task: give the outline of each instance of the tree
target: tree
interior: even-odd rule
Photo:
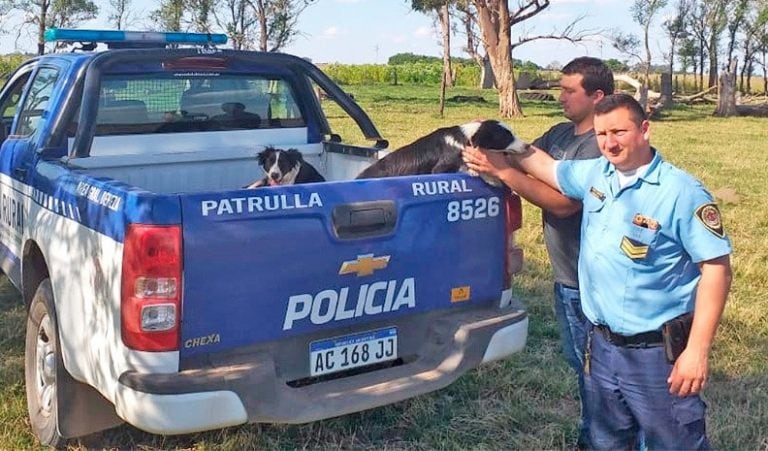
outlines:
[[[212,26],[211,21],[215,4],[215,0],[187,0],[187,8],[190,16],[189,20],[191,29],[196,32],[205,33],[210,33],[212,30]]]
[[[613,73],[627,72],[630,69],[626,63],[614,58],[610,59],[603,61],[609,69],[610,68]]]
[[[742,34],[742,40],[743,62],[740,77],[739,88],[742,93],[747,93],[751,92],[751,78],[754,72],[756,63],[758,65],[757,55],[760,50],[760,33],[768,20],[768,1],[758,2],[749,2],[748,10],[746,14]]]
[[[718,81],[719,64],[718,63],[720,38],[727,24],[726,10],[729,0],[701,0],[700,4],[704,15],[705,26],[709,29],[707,45],[707,51],[709,58],[709,77],[707,87],[715,86]]]
[[[169,31],[182,31],[182,20],[184,13],[184,0],[160,0],[160,7],[150,13],[150,18],[160,30]]]
[[[683,91],[685,91],[685,79],[688,72],[688,68],[692,68],[694,76],[694,82],[695,84],[698,65],[697,56],[699,52],[695,38],[687,37],[681,43],[679,51],[679,61],[683,75],[684,73]]]
[[[763,95],[768,98],[768,58],[767,60],[768,52],[768,20],[764,20],[761,27],[756,27],[755,37],[756,47],[756,53],[760,54],[762,58],[756,59],[758,64],[762,67],[763,77]],[[768,12],[764,8],[761,14],[763,18],[768,18]]]
[[[217,25],[225,30],[231,40],[233,47],[238,50],[255,48],[259,50],[272,52],[280,50],[292,41],[299,33],[297,26],[298,18],[305,9],[316,1],[314,0],[220,0],[218,6],[213,12]]]
[[[663,28],[670,40],[669,65],[669,73],[674,75],[674,61],[676,44],[679,39],[687,37],[686,25],[685,16],[690,7],[690,2],[687,0],[678,0],[675,7],[673,16],[664,21]]]
[[[132,26],[135,21],[135,17],[132,11],[131,5],[133,4],[132,0],[109,0],[110,11],[108,15],[108,21],[116,30],[124,30]]]
[[[736,45],[736,40],[737,34],[743,27],[747,17],[752,0],[732,0],[728,8],[725,9],[726,25],[728,31],[727,64],[729,68],[734,60],[734,53]]]
[[[514,10],[510,10],[508,0],[472,0],[474,5],[485,51],[490,61],[495,77],[497,89],[499,93],[500,115],[505,118],[521,116],[522,112],[515,84],[514,71],[512,53],[517,46],[539,39],[563,39],[573,42],[580,41],[584,37],[583,33],[575,31],[575,26],[583,17],[577,18],[572,22],[559,34],[553,33],[548,35],[522,36],[513,44],[511,39],[513,27],[535,16],[550,6],[550,0],[522,0],[517,3],[518,7]]]
[[[652,61],[650,49],[650,29],[654,16],[667,5],[667,0],[634,0],[630,10],[633,20],[643,28],[643,37],[642,44],[644,48],[644,57],[640,55],[639,49],[641,42],[636,36],[619,32],[614,35],[613,44],[615,48],[640,60],[643,71],[643,76],[641,89],[639,89],[639,101],[644,108],[647,106],[647,93],[649,86],[650,73]]]
[[[8,0],[0,0],[0,34],[3,34],[7,31],[4,26],[6,23],[5,18],[12,9],[14,4]]]
[[[87,20],[95,18],[98,13],[98,7],[91,0],[16,0],[12,7],[23,14],[22,23],[17,32],[17,39],[23,30],[29,27],[35,27],[37,31],[37,50],[39,56],[45,53],[45,45],[44,34],[46,29],[50,27],[74,27]]]
[[[481,68],[480,89],[489,89],[495,86],[495,77],[487,54],[480,55],[479,48],[482,40],[477,31],[477,13],[472,1],[466,0],[458,0],[456,6],[466,37],[466,45],[464,50]]]
[[[450,43],[451,31],[450,7],[454,0],[411,0],[411,6],[413,10],[428,14],[434,14],[439,22],[442,38],[443,60],[443,75],[445,86],[453,86],[453,81],[451,65]]]
[[[705,52],[708,31],[702,6],[696,0],[693,5],[689,19],[689,25],[696,42],[694,46],[697,52],[694,58],[694,77],[698,76],[698,83],[696,86],[699,91],[703,91],[703,76]]]

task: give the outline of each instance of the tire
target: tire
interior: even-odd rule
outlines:
[[[27,401],[30,423],[33,432],[41,444],[57,448],[62,447],[66,441],[59,432],[58,379],[66,374],[61,361],[58,336],[58,329],[50,280],[45,278],[39,285],[30,305],[27,317],[25,359],[25,378]]]

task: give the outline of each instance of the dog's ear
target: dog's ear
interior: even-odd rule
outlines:
[[[274,147],[270,146],[266,146],[262,151],[257,154],[257,160],[260,165],[265,165],[268,158],[270,154],[274,153],[277,151]]]

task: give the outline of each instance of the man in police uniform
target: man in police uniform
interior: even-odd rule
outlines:
[[[577,264],[579,252],[581,217],[581,202],[567,197],[542,182],[530,178],[522,171],[511,167],[501,173],[503,182],[523,198],[542,209],[543,235],[554,276],[554,308],[560,331],[561,346],[565,359],[578,375],[579,393],[582,404],[581,426],[578,441],[580,447],[588,447],[589,420],[588,413],[583,404],[583,349],[587,334],[582,311],[578,286]],[[533,142],[536,147],[545,151],[555,159],[562,160],[599,158],[600,154],[593,127],[594,106],[604,95],[613,94],[614,82],[612,71],[598,58],[579,57],[564,65],[560,81],[561,90],[559,100],[567,121],[557,124]]]
[[[579,276],[583,312],[592,326],[585,354],[585,386],[588,410],[592,417],[590,441],[595,449],[635,448],[641,435],[649,449],[708,449],[705,427],[705,405],[698,395],[707,383],[709,353],[731,284],[730,245],[712,197],[697,180],[663,160],[649,142],[649,124],[640,105],[631,96],[614,93],[596,105],[594,125],[602,157],[596,160],[558,162],[536,148],[516,158],[522,169],[584,204]],[[667,361],[661,329],[689,311],[694,313],[687,344],[673,363]],[[507,166],[503,156],[469,148],[463,153],[469,168],[497,176]]]

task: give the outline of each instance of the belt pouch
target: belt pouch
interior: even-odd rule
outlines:
[[[693,320],[693,312],[689,312],[665,322],[662,326],[662,334],[664,347],[667,360],[670,364],[674,364],[676,360],[686,347],[688,340]]]

